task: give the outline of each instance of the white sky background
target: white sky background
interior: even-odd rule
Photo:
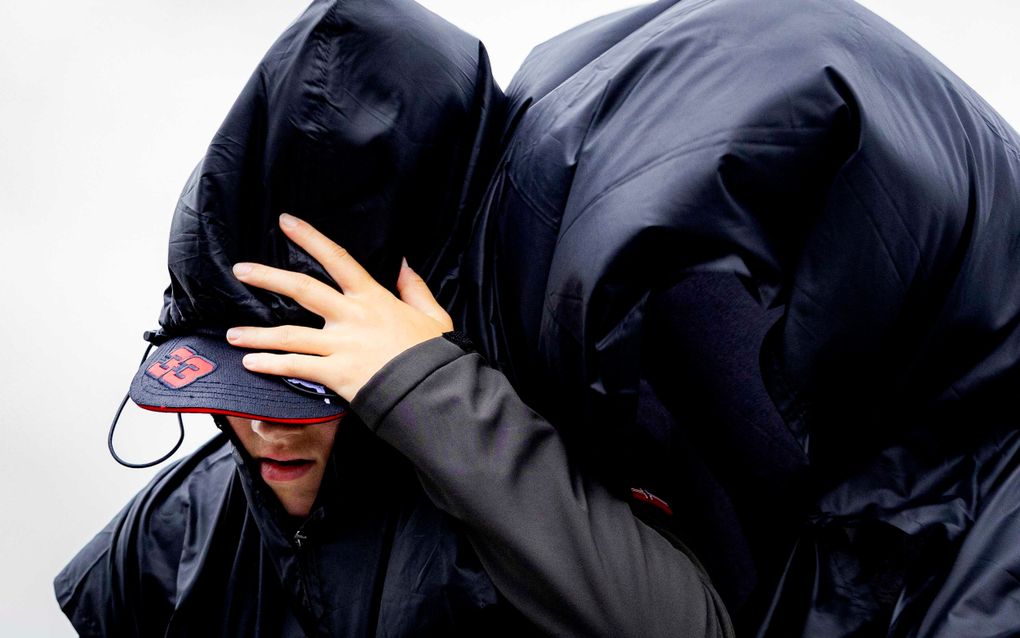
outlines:
[[[174,0],[92,0],[45,2],[3,1],[0,5],[0,286],[2,292],[0,381],[2,452],[0,473],[0,634],[19,637],[75,635],[53,600],[51,579],[156,471],[122,469],[107,455],[105,436],[109,422],[143,352],[142,330],[155,327],[167,279],[165,263],[168,223],[181,186],[265,49],[303,8],[305,0]],[[1015,126],[1020,125],[1020,46],[1014,36],[1020,21],[1020,3],[1009,0],[869,0],[864,3],[911,35],[975,88]],[[485,41],[497,79],[505,86],[530,47],[583,20],[636,3],[618,0],[429,0],[423,4]],[[173,416],[148,414],[129,405],[118,432],[118,449],[128,459],[151,459],[169,449],[178,436]],[[215,432],[207,416],[187,417],[188,437],[180,454],[192,450]]]

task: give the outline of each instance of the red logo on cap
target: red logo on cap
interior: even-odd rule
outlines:
[[[199,355],[190,347],[182,346],[165,355],[146,369],[146,375],[158,380],[163,384],[173,389],[178,389],[186,386],[214,371],[216,367],[215,363]]]

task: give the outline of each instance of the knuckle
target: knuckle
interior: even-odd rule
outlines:
[[[412,288],[421,285],[425,283],[422,277],[416,273],[410,272],[397,280],[401,288]]]
[[[303,275],[296,280],[294,288],[295,294],[303,296],[308,294],[312,290],[314,281],[308,275]]]
[[[402,279],[407,282],[418,282],[423,281],[421,277],[417,272],[407,269],[402,273],[403,275]]]
[[[368,313],[365,304],[357,303],[359,304],[349,304],[346,310],[346,318],[348,322],[357,323],[365,323],[368,319]]]
[[[297,376],[296,371],[299,366],[299,355],[292,354],[281,355],[281,373],[286,376]]]
[[[350,257],[350,253],[344,248],[332,242],[327,249],[327,258],[332,261],[338,262],[346,260]]]

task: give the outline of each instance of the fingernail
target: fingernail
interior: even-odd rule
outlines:
[[[252,268],[252,264],[248,263],[241,262],[234,265],[233,267],[233,271],[236,276],[242,276],[247,274],[251,272]]]
[[[257,366],[259,354],[247,354],[242,359],[242,363],[244,367],[249,368]]]
[[[407,261],[405,256],[403,259],[402,257],[402,268],[409,268]]]
[[[280,214],[280,223],[282,227],[287,228],[295,228],[298,224],[298,219],[295,217],[287,213]]]
[[[230,328],[226,333],[226,339],[232,342],[236,341],[242,338],[244,334],[243,330],[239,328]]]

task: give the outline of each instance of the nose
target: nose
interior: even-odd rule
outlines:
[[[296,426],[269,421],[252,420],[252,429],[255,434],[268,443],[277,443],[282,441],[289,437],[298,435],[300,431],[300,426]]]

